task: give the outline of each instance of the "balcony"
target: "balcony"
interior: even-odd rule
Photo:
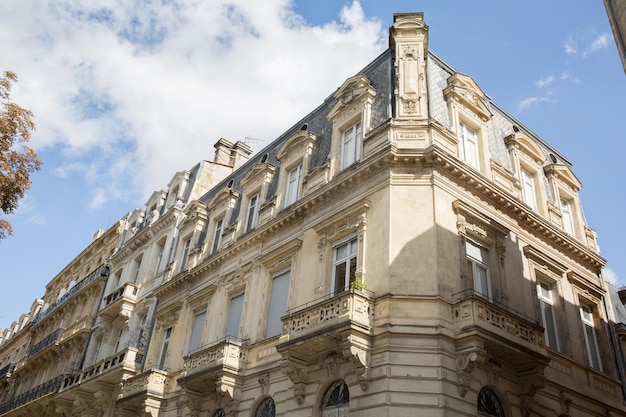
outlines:
[[[75,296],[92,283],[102,278],[106,280],[110,273],[109,267],[105,265],[101,265],[89,274],[84,279],[79,282],[53,304],[46,309],[39,312],[32,322],[32,326],[35,326]]]
[[[49,394],[57,392],[61,386],[66,375],[60,375],[52,379],[3,403],[0,406],[0,416],[8,412],[38,399]],[[25,413],[25,415],[38,415],[41,410],[31,410],[31,413]]]
[[[184,375],[177,380],[180,385],[191,390],[205,394],[213,392],[217,389],[221,392],[230,392],[235,385],[237,378],[245,367],[248,349],[245,341],[229,337],[202,348],[184,357]]]
[[[112,384],[118,384],[120,380],[127,378],[135,374],[138,368],[136,362],[138,355],[138,351],[133,348],[127,348],[122,351],[103,359],[91,366],[84,369],[80,372],[67,377],[64,381],[61,391],[64,391],[73,387],[80,385],[84,388],[86,383],[93,381],[104,382]],[[97,389],[99,385],[94,386]]]
[[[283,317],[283,331],[277,346],[278,351],[289,356],[296,357],[307,363],[315,362],[320,356],[342,348],[341,341],[360,340],[364,343],[368,340],[372,333],[374,324],[373,303],[370,293],[363,290],[350,290],[331,298],[326,297],[296,308]]]
[[[10,378],[12,373],[17,365],[14,363],[10,363],[1,369],[0,370],[0,379],[5,378]]]
[[[114,319],[120,315],[127,316],[132,312],[137,301],[138,287],[135,285],[130,283],[126,283],[112,293],[104,297],[101,309],[99,315],[110,319]]]
[[[157,369],[151,369],[122,381],[121,389],[117,401],[117,407],[126,412],[138,413],[139,411],[154,415],[158,414],[166,392],[169,382],[168,372]]]
[[[64,329],[60,328],[45,337],[40,341],[30,348],[28,355],[30,357],[40,352],[53,344],[58,345],[59,340],[60,341],[63,334],[63,330]]]
[[[546,365],[549,361],[543,340],[544,330],[538,321],[519,312],[507,306],[493,301],[471,290],[466,290],[456,295],[456,300],[453,305],[454,330],[456,334],[458,346],[475,344],[482,345],[488,354],[521,369],[539,363]]]

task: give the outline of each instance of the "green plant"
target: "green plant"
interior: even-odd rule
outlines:
[[[366,288],[367,286],[367,282],[356,280],[350,283],[350,289],[353,290],[362,290]]]

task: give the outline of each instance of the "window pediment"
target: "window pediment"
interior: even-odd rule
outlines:
[[[184,229],[188,224],[195,223],[199,221],[206,221],[208,218],[208,210],[207,206],[203,203],[197,200],[195,200],[189,204],[186,208],[184,212],[185,217],[183,222],[179,226],[180,230]]]
[[[331,121],[334,119],[346,109],[351,107],[357,103],[362,103],[366,100],[372,100],[376,94],[376,90],[371,85],[370,81],[366,76],[361,74],[347,79],[334,95],[338,102],[329,113],[326,117]]]
[[[564,183],[568,186],[573,190],[577,192],[582,188],[582,184],[573,173],[569,166],[559,164],[552,164],[545,167],[544,170],[547,176],[553,175],[557,179]]]
[[[546,159],[544,154],[537,144],[526,136],[517,132],[505,138],[505,144],[508,146],[513,146],[517,148],[521,152],[530,158],[539,165],[543,165]]]
[[[246,190],[253,189],[259,187],[264,183],[269,183],[271,180],[275,171],[275,167],[268,163],[261,163],[252,167],[241,180],[240,183],[241,187]]]
[[[457,215],[457,227],[462,234],[467,234],[475,236],[483,240],[489,240],[493,238],[494,233],[498,233],[505,236],[511,231],[503,225],[481,213],[471,206],[459,200],[453,201],[453,207],[454,211]]]
[[[479,87],[471,77],[460,73],[456,73],[447,79],[448,84],[444,91],[444,96],[446,100],[455,100],[476,114],[481,119],[485,121],[489,120],[492,116],[491,112],[482,99],[485,95],[481,88]]]
[[[302,157],[306,154],[310,154],[317,138],[313,133],[306,131],[299,131],[286,140],[277,153],[277,158],[281,163],[285,163],[292,159]]]
[[[229,188],[224,188],[218,192],[208,205],[210,212],[219,212],[225,209],[234,207],[239,196],[239,193]]]

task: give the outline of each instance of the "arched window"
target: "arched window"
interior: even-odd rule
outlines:
[[[349,414],[349,389],[343,380],[340,380],[333,383],[325,393],[322,404],[322,417],[347,417]]]
[[[218,409],[213,415],[213,417],[226,417],[225,411],[222,409]]]
[[[254,415],[256,417],[275,417],[275,404],[272,398],[268,398],[264,399],[258,407]]]
[[[485,416],[504,417],[505,415],[503,407],[499,399],[496,395],[491,389],[487,388],[482,388],[478,395],[477,406],[479,416]]]

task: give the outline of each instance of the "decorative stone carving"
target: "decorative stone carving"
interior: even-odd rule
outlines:
[[[486,359],[484,353],[481,351],[473,350],[469,352],[460,354],[456,357],[457,379],[457,391],[462,397],[465,396],[471,384],[471,373],[475,366],[484,364]]]
[[[559,417],[569,417],[570,415],[570,406],[572,402],[572,398],[571,398],[570,394],[567,393],[563,391],[561,391],[559,395],[560,405],[561,413],[560,411]]]
[[[336,353],[332,353],[323,359],[323,363],[327,370],[327,376],[330,378],[335,378],[338,374],[340,364],[344,361]]]
[[[307,371],[305,367],[296,365],[293,361],[288,358],[283,361],[281,369],[284,374],[286,374],[294,385],[294,396],[298,404],[301,405],[304,403],[306,385],[308,381],[308,375]]]
[[[269,374],[264,374],[258,378],[258,381],[260,386],[260,390],[262,395],[268,395],[269,391],[270,382],[270,378]]]
[[[366,346],[362,346],[362,341],[356,340],[355,336],[350,335],[345,339],[343,346],[343,356],[351,361],[355,365],[357,374],[357,379],[363,391],[367,391],[369,387],[370,375],[370,364],[369,366],[370,358],[369,351]]]

